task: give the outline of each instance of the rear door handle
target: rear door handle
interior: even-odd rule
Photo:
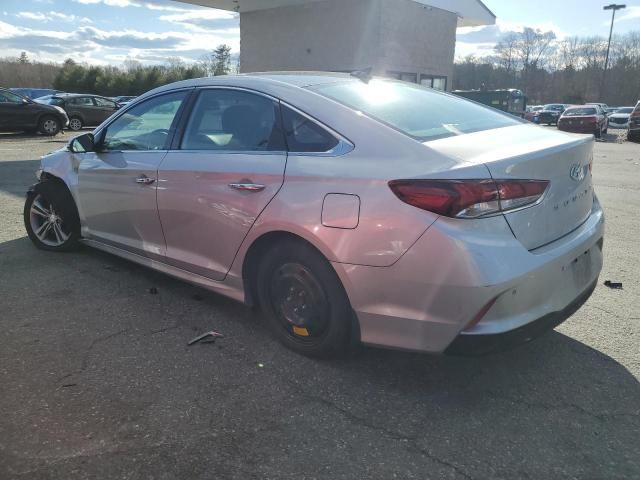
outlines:
[[[136,178],[135,182],[139,184],[151,184],[155,182],[155,178],[147,177],[146,175],[142,175],[137,178]]]
[[[237,190],[255,192],[261,191],[265,189],[265,185],[261,184],[249,183],[232,183],[228,185],[230,187]]]

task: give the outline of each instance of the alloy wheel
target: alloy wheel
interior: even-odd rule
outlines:
[[[82,127],[82,123],[79,119],[75,118],[74,118],[70,120],[69,125],[70,128],[75,131],[80,130]]]
[[[58,125],[56,121],[52,119],[46,119],[42,124],[42,128],[46,134],[50,134],[51,135],[57,133],[58,129]]]
[[[71,234],[62,217],[56,211],[53,205],[45,200],[39,193],[34,199],[31,205],[29,216],[30,225],[34,233],[41,242],[47,246],[56,247],[63,245],[70,238]]]

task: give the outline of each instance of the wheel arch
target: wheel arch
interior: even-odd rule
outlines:
[[[350,305],[352,304],[347,283],[348,279],[343,276],[340,271],[336,270],[334,264],[324,251],[308,239],[291,231],[281,230],[274,230],[263,233],[254,239],[246,251],[242,263],[241,271],[245,302],[249,307],[254,308],[258,306],[257,295],[257,278],[258,268],[263,255],[275,244],[286,240],[299,242],[318,252],[331,266],[334,270],[338,281],[344,291]],[[356,343],[360,341],[360,325],[359,320],[352,306],[351,306],[353,314],[351,320],[351,340]]]
[[[263,256],[268,250],[278,243],[287,240],[299,242],[303,243],[317,251],[325,258],[327,258],[325,254],[312,243],[303,237],[289,231],[281,230],[274,230],[262,234],[253,240],[244,255],[241,269],[242,279],[245,295],[245,303],[252,307],[257,306],[257,301],[256,282],[258,267]]]

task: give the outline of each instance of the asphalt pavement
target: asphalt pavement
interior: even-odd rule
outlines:
[[[594,186],[606,211],[605,266],[594,294],[584,307],[554,332],[509,352],[478,358],[444,357],[365,348],[340,361],[316,361],[293,354],[273,340],[257,313],[215,294],[89,248],[68,255],[36,251],[26,236],[22,222],[23,193],[34,180],[39,156],[64,145],[70,135],[48,138],[0,134],[0,479],[392,479],[640,479],[640,252],[640,144],[619,143],[613,134],[595,147]],[[226,335],[214,343],[186,346],[189,339],[212,328]],[[621,291],[602,286],[605,279],[624,283]]]

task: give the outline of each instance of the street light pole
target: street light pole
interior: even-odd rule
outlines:
[[[604,91],[606,75],[608,64],[612,34],[614,23],[615,15],[616,11],[626,8],[626,4],[610,4],[603,7],[603,10],[612,10],[612,15],[607,49],[606,54],[604,69],[601,83],[600,92],[600,101],[602,98]]]

